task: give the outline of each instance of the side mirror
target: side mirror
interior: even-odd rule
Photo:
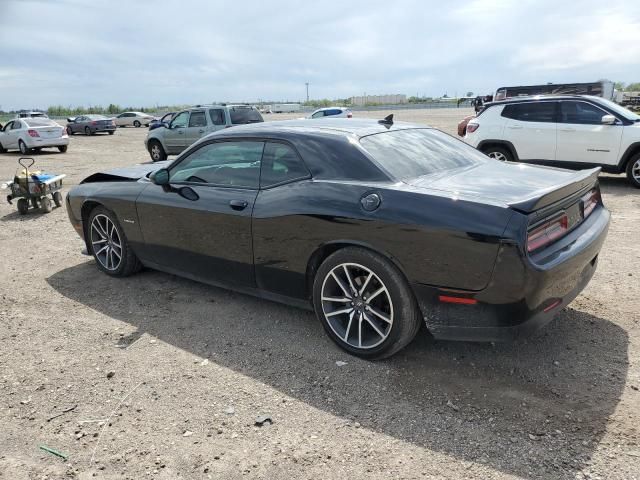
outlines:
[[[152,173],[149,177],[150,180],[153,184],[161,186],[165,186],[169,184],[169,169],[163,168]]]
[[[601,123],[610,125],[615,124],[617,119],[616,118],[614,115],[603,115],[601,119]]]

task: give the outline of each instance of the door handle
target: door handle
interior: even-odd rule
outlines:
[[[524,127],[520,126],[510,126],[507,128],[512,129],[521,129]]]
[[[239,210],[237,211],[243,210],[248,206],[248,202],[243,200],[231,200],[229,203],[230,207],[235,210]]]
[[[206,131],[204,129],[200,129],[199,132],[199,133],[203,133]]]

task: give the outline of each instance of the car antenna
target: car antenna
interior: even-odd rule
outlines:
[[[393,125],[393,120],[394,114],[390,114],[383,119],[378,121],[379,124],[386,125]]]

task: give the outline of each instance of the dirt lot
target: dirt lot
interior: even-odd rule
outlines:
[[[370,363],[348,356],[330,342],[312,313],[149,271],[118,281],[98,272],[91,259],[80,254],[82,243],[69,224],[63,207],[48,214],[18,215],[14,206],[0,205],[0,479],[104,478],[108,479],[363,478],[462,478],[640,479],[640,253],[640,191],[630,188],[623,177],[603,176],[604,201],[614,216],[597,273],[586,290],[550,325],[530,339],[513,344],[436,343],[423,331],[412,345],[389,361]],[[67,154],[50,153],[35,155],[40,169],[67,174],[67,188],[98,169],[149,161],[142,144],[146,129],[121,129],[113,136],[73,137]],[[466,110],[414,110],[398,112],[398,119],[429,123],[451,133]],[[0,154],[0,180],[14,176],[18,154]],[[67,462],[39,449],[42,444],[68,454]],[[256,416],[270,414],[274,424],[255,427]],[[370,117],[381,118],[389,112],[369,112]]]

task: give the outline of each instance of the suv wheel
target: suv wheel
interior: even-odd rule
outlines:
[[[513,158],[512,154],[505,148],[497,146],[489,146],[491,147],[486,147],[482,149],[483,153],[490,157],[500,161],[507,162],[512,162]]]
[[[626,174],[627,172],[627,177],[631,184],[637,188],[640,188],[640,152],[630,159],[627,165]]]
[[[159,141],[155,140],[149,141],[149,152],[153,162],[165,160],[167,159],[167,155]]]

